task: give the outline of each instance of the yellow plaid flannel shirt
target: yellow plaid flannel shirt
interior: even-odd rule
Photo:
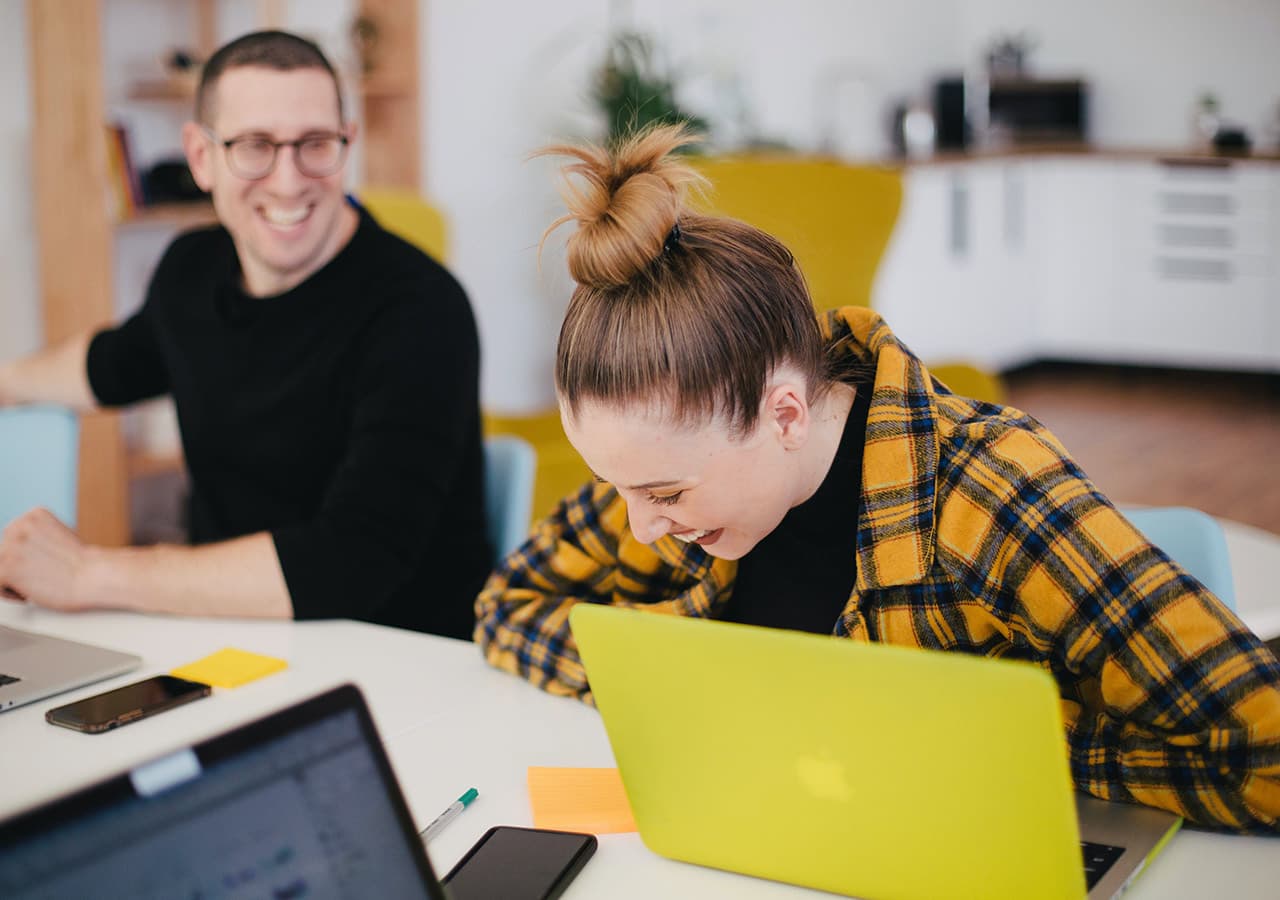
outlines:
[[[1138,802],[1175,811],[1193,822],[1245,831],[1280,831],[1280,666],[1271,652],[1205,588],[1145,540],[1104,498],[1046,429],[1024,413],[954,396],[937,383],[875,313],[859,307],[829,313],[823,327],[836,352],[853,353],[875,370],[864,457],[855,587],[832,633],[852,639],[1026,660],[1050,672],[1060,687],[1072,773],[1076,786],[1100,798]],[[714,618],[732,593],[736,565],[668,537],[646,546],[630,535],[625,504],[609,485],[591,484],[565,500],[493,574],[478,598],[476,638],[489,662],[551,692],[591,701],[589,686],[568,626],[569,609],[581,601]]]

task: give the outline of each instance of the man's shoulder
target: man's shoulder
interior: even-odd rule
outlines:
[[[175,254],[225,253],[231,245],[229,234],[221,224],[213,224],[186,230],[178,234],[169,244],[168,253]]]
[[[474,335],[476,329],[474,312],[464,288],[447,268],[417,247],[375,224],[363,242],[356,267],[348,271],[358,280],[365,313],[383,329],[405,328],[408,333],[416,333],[425,327],[437,333],[442,328],[459,336]]]
[[[227,231],[220,225],[212,225],[185,231],[177,235],[167,247],[157,269],[159,275],[170,269],[179,269],[184,276],[190,276],[192,269],[199,270],[206,267],[213,269],[227,266],[228,254],[235,252]]]
[[[364,243],[364,265],[371,274],[376,273],[387,280],[429,285],[446,293],[465,295],[461,286],[449,270],[439,261],[415,245],[370,220],[364,227],[368,227],[367,239]]]

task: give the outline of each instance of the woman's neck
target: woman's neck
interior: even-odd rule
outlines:
[[[810,408],[811,417],[810,438],[804,447],[805,459],[801,494],[793,506],[803,503],[815,494],[826,478],[832,466],[839,448],[856,393],[855,387],[837,382],[825,392],[817,403]]]

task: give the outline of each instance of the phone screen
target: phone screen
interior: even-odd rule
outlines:
[[[497,826],[490,829],[442,880],[454,900],[551,900],[560,894],[595,851],[598,842],[594,835],[507,826]]]
[[[211,689],[208,685],[167,675],[153,677],[50,710],[45,714],[48,722],[77,730],[94,733],[105,731],[150,715],[210,695]]]

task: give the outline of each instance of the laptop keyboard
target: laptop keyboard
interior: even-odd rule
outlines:
[[[22,679],[2,673],[0,673],[0,686],[2,686],[18,682]]]
[[[1091,890],[1124,852],[1124,848],[1097,843],[1081,841],[1081,847],[1084,861],[1087,889]]]

